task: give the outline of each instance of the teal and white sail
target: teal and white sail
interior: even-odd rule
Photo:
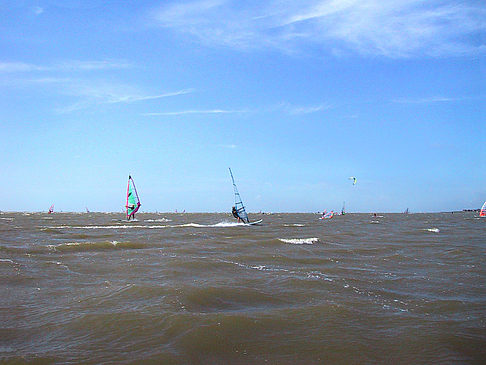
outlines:
[[[135,214],[139,209],[141,205],[139,197],[133,180],[131,176],[129,176],[128,179],[127,191],[126,202],[126,216],[129,221],[130,219],[131,218],[135,218]]]
[[[234,179],[231,169],[229,167],[229,170],[231,177],[233,185],[235,197],[235,208],[238,216],[242,221],[244,223],[250,223],[249,219],[244,206],[236,185]]]

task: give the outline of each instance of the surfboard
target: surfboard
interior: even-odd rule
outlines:
[[[244,224],[247,225],[260,225],[262,223],[263,219],[260,219],[260,220],[252,222],[246,223]]]

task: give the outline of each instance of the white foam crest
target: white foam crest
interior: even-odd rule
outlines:
[[[306,277],[308,278],[317,279],[322,279],[326,281],[334,281],[334,280],[330,278],[321,272],[317,271],[314,271],[307,273]]]
[[[143,220],[146,222],[169,222],[172,220],[170,219],[165,218],[162,218],[158,219],[153,219]]]
[[[206,225],[202,224],[194,223],[190,223],[178,225],[170,226],[175,228],[178,227],[185,227],[206,228],[217,228],[234,227],[247,226],[243,223],[231,222],[218,222],[220,223]]]
[[[144,225],[112,225],[110,226],[54,226],[46,227],[44,228],[51,229],[70,229],[68,228],[75,229],[121,229],[138,228],[155,229],[162,228],[166,228],[170,226],[160,225],[152,225],[148,226]]]
[[[68,243],[57,245],[60,246],[64,245],[69,246],[77,246],[83,244],[83,242],[68,242]]]
[[[431,232],[438,233],[441,231],[437,228],[428,228],[424,230]]]
[[[244,223],[230,222],[224,221],[213,225],[210,225],[210,227],[232,227],[241,226],[245,226],[245,224]]]
[[[315,243],[319,242],[319,238],[314,237],[312,238],[301,238],[287,239],[279,238],[277,239],[285,243],[300,245],[306,244],[311,245]]]
[[[207,227],[209,226],[205,225],[194,223],[189,223],[185,224],[177,225],[170,226],[174,228],[191,227],[199,228],[203,227]]]
[[[285,227],[303,227],[306,225],[304,224],[294,223],[296,224],[284,224]]]
[[[14,219],[15,218],[7,217],[1,217],[0,219],[2,220],[13,221]]]
[[[8,259],[0,258],[0,262],[10,263],[16,265],[17,263],[10,259]]]

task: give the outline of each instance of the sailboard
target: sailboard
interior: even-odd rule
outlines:
[[[345,202],[343,202],[342,210],[341,211],[341,215],[345,215],[346,214],[345,209]]]
[[[52,214],[54,211],[54,204],[52,204],[49,209],[48,212],[48,214]]]
[[[245,225],[253,225],[258,224],[262,222],[262,220],[251,222],[250,221],[247,214],[246,210],[239,193],[232,173],[231,168],[229,168],[230,175],[231,177],[234,190],[235,200],[235,206],[234,204],[235,211],[237,215]]]
[[[134,218],[136,213],[139,209],[141,205],[137,190],[136,189],[134,182],[131,176],[129,174],[128,181],[127,189],[126,204],[126,214],[127,220],[130,220],[130,218]]]
[[[486,217],[486,201],[485,201],[480,211],[479,216],[482,217]]]
[[[322,215],[319,219],[321,220],[326,219],[330,219],[334,217],[334,213],[335,212],[331,211],[330,212],[324,211]]]

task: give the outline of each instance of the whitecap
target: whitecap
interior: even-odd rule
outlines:
[[[431,232],[438,233],[441,231],[437,228],[428,228],[424,230]]]
[[[44,228],[53,229],[121,229],[138,228],[153,229],[166,228],[169,226],[161,225],[153,225],[149,226],[141,225],[113,225],[109,226],[54,226],[46,227]]]
[[[144,221],[146,222],[169,222],[172,220],[170,219],[165,218],[162,218],[158,219],[150,219]]]
[[[17,263],[10,259],[8,259],[0,258],[0,262],[10,263],[16,265],[14,264],[18,264]]]
[[[305,244],[311,245],[315,243],[319,242],[319,239],[315,237],[313,238],[303,238],[287,239],[279,238],[277,239],[285,243],[300,245]]]

